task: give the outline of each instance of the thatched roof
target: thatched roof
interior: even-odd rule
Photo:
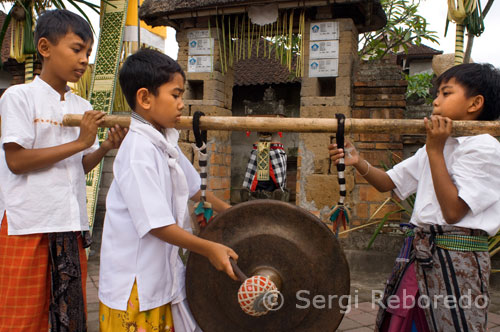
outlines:
[[[245,12],[245,7],[253,5],[264,5],[272,2],[280,4],[291,3],[290,0],[208,0],[145,0],[140,8],[139,14],[140,18],[150,25],[155,26],[163,25],[170,26],[176,26],[175,20],[191,17],[214,15],[216,13],[232,13]],[[300,0],[300,5],[314,11],[315,7],[330,6],[333,18],[352,18],[360,33],[375,30],[382,28],[387,22],[386,16],[382,8],[379,0]]]
[[[234,85],[239,86],[253,85],[274,84],[289,83],[300,82],[301,79],[296,77],[290,73],[287,66],[283,65],[276,57],[275,51],[273,46],[270,56],[268,52],[264,56],[264,47],[269,47],[269,43],[262,39],[261,38],[259,45],[259,51],[257,57],[257,42],[252,47],[252,56],[249,58],[236,61],[234,65]],[[297,59],[294,55],[292,62],[292,69],[295,69]],[[245,55],[247,51],[247,44],[244,48]]]

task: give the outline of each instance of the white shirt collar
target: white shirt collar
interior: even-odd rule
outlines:
[[[61,97],[61,95],[55,89],[37,75],[32,82],[33,85],[40,87],[44,89],[52,96],[58,98],[59,101]],[[65,89],[66,91],[64,95],[65,99],[66,100],[68,96],[72,94],[71,89],[66,85]]]

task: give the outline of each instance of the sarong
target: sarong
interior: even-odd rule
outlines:
[[[74,310],[74,305],[68,306],[71,301],[60,302],[61,297],[75,299],[72,293],[60,292],[62,284],[66,284],[63,274],[67,273],[68,259],[63,265],[60,260],[56,267],[50,264],[49,245],[49,234],[8,235],[8,223],[5,214],[0,229],[0,332],[9,331],[33,332],[48,331],[49,327],[49,310],[53,317],[58,316],[62,324],[52,324],[52,332],[65,331],[61,326],[67,326],[66,330],[76,331],[86,330],[86,287],[87,265],[85,250],[83,249],[82,238],[79,233],[71,232],[76,255],[75,260],[78,264],[78,287],[81,292],[82,305],[79,311]],[[73,329],[75,317],[79,320],[83,320],[82,328]],[[66,257],[61,255],[61,246],[54,245],[57,252],[54,256]],[[60,271],[61,279],[51,279],[51,267],[53,277]],[[61,320],[61,313],[71,312]],[[59,293],[56,301],[53,293]],[[51,286],[54,281],[57,289]],[[51,308],[51,298],[53,302]]]
[[[421,301],[426,315],[430,331],[435,332],[456,331],[475,332],[486,331],[489,300],[489,279],[491,266],[490,257],[488,251],[470,251],[448,250],[441,247],[436,239],[443,235],[454,235],[474,237],[486,237],[487,235],[484,231],[456,227],[448,225],[434,225],[415,229],[414,247],[417,265],[416,273],[421,295],[426,297],[431,302],[427,305]]]
[[[423,227],[415,227],[414,232],[414,238],[410,237],[412,242],[412,249],[405,267],[401,268],[401,260],[398,256],[395,271],[400,273],[393,274],[387,285],[378,315],[375,331],[384,331],[388,325],[386,318],[388,318],[387,301],[390,296],[396,294],[406,269],[414,260],[419,296],[415,304],[424,311],[429,331],[434,332],[461,331],[486,331],[486,317],[488,309],[489,299],[488,291],[490,268],[490,259],[487,251],[483,245],[487,238],[485,231],[460,228],[448,225],[430,225]]]
[[[139,312],[139,303],[137,287],[137,283],[135,281],[128,302],[126,311],[112,309],[100,302],[99,315],[99,328],[100,332],[125,332],[134,331],[151,332],[155,331],[168,332],[174,332],[173,317],[170,303],[150,310]]]
[[[48,239],[47,234],[39,234],[12,236],[7,236],[8,226],[5,214],[0,229],[0,331],[32,332],[48,331],[49,325],[50,278],[48,252]]]

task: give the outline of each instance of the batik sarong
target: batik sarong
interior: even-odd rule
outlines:
[[[59,233],[48,233],[48,241],[51,278],[50,324],[51,328],[51,332],[87,332],[86,317],[86,288],[87,266],[86,254],[83,245],[83,240],[81,232],[59,232]]]
[[[406,267],[414,260],[415,270],[418,284],[419,296],[414,303],[424,310],[429,331],[434,332],[461,331],[486,331],[486,319],[489,301],[488,291],[490,268],[490,259],[487,250],[487,234],[483,231],[456,227],[448,225],[431,225],[423,227],[417,227],[413,229],[412,248]],[[376,331],[381,331],[383,327],[387,326],[385,320],[387,316],[387,299],[396,293],[403,277],[405,268],[400,266],[394,269],[400,273],[393,274],[387,285],[377,318]]]
[[[139,300],[136,281],[134,282],[130,297],[127,306],[127,310],[123,311],[110,308],[100,302],[99,315],[99,328],[100,332],[128,332],[132,331],[145,332],[152,332],[156,331],[163,332],[174,332],[173,317],[170,303],[150,310],[142,311],[139,310]]]
[[[483,244],[487,239],[487,234],[481,230],[474,230],[445,225],[434,225],[415,229],[414,247],[416,260],[416,271],[421,297],[428,299],[429,305],[422,300],[421,305],[425,312],[430,331],[435,332],[457,331],[474,332],[486,331],[489,294],[490,257],[487,249],[482,251],[450,250],[444,248],[447,239],[443,236],[454,236],[459,242],[461,237],[465,240],[474,241],[479,238],[483,238]]]

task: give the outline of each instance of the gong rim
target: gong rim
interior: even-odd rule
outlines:
[[[249,276],[258,266],[270,266],[277,270],[282,277],[282,292],[284,303],[280,309],[259,317],[253,317],[244,313],[239,306],[236,295],[241,282],[231,280],[228,276],[212,267],[207,258],[191,252],[187,263],[186,280],[186,291],[188,301],[192,314],[204,332],[245,331],[254,331],[257,326],[259,330],[278,331],[335,331],[344,316],[340,311],[340,303],[328,302],[326,308],[316,308],[312,305],[314,297],[318,294],[323,297],[349,295],[350,285],[349,267],[344,253],[332,231],[315,216],[303,209],[287,203],[271,200],[255,200],[239,204],[217,215],[200,233],[199,237],[224,244],[234,249],[239,256],[238,264],[242,271]]]

